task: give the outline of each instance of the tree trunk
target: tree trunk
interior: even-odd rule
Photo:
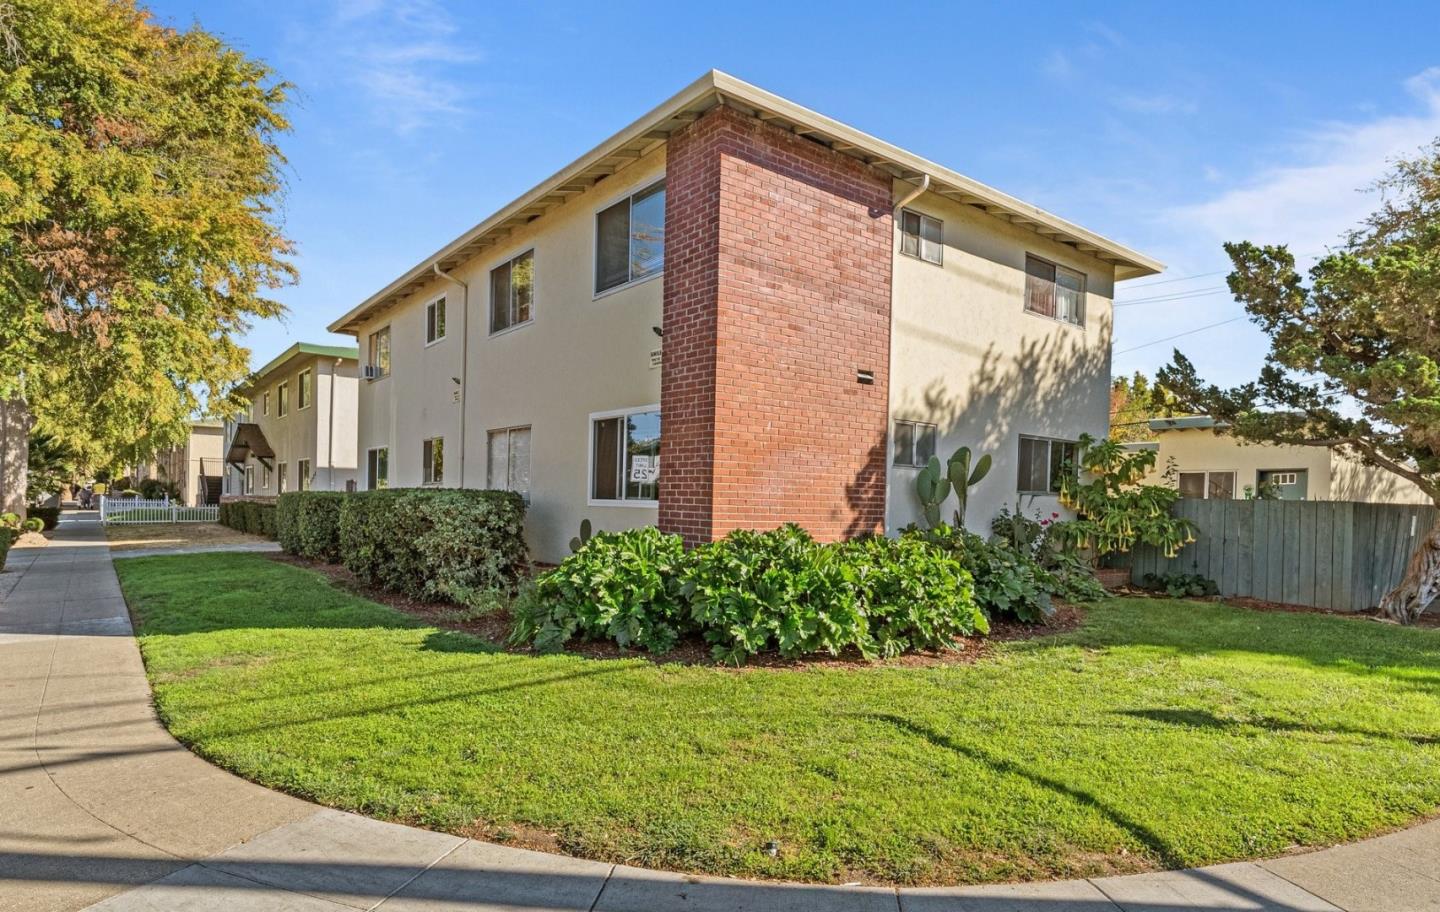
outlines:
[[[1413,623],[1440,593],[1440,518],[1434,524],[1411,556],[1402,580],[1382,598],[1379,608],[1382,615],[1404,624]]]
[[[27,403],[22,399],[17,398],[9,400],[0,400],[0,513],[15,513],[24,518],[26,514],[28,473],[28,451],[30,424],[30,417]]]

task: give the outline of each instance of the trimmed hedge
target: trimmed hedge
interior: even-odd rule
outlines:
[[[238,531],[275,539],[277,534],[276,505],[251,501],[233,501],[220,504],[218,520],[221,524]]]
[[[465,602],[482,590],[512,587],[527,555],[523,537],[525,503],[515,492],[459,489],[402,488],[368,491],[344,496],[339,509],[339,542],[343,564],[362,582],[420,599]]]
[[[31,507],[28,511],[28,516],[39,518],[43,521],[45,531],[54,530],[57,527],[60,514],[60,507]]]
[[[333,563],[338,562],[341,553],[340,534],[340,513],[347,495],[341,492],[323,491],[304,491],[281,494],[276,505],[277,540],[286,552],[308,559]]]

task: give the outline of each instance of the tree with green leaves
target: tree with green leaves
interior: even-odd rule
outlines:
[[[1110,430],[1109,439],[1122,443],[1149,441],[1155,438],[1148,426],[1149,420],[1173,414],[1173,400],[1163,388],[1152,383],[1143,372],[1137,371],[1130,377],[1119,376],[1113,378],[1110,393]]]
[[[1227,281],[1231,291],[1270,340],[1270,354],[1256,380],[1226,390],[1202,381],[1193,363],[1176,350],[1172,363],[1158,373],[1158,382],[1173,393],[1180,407],[1231,423],[1230,433],[1241,440],[1288,445],[1336,447],[1413,483],[1440,505],[1440,144],[1438,140],[1417,157],[1399,162],[1378,185],[1381,206],[1334,251],[1319,260],[1302,278],[1287,247],[1234,243],[1224,245],[1234,267]],[[1402,622],[1413,622],[1440,592],[1440,526],[1439,522],[1418,544],[1401,582],[1379,603],[1382,614]]]
[[[275,210],[284,185],[276,136],[289,128],[283,113],[288,88],[265,67],[200,29],[175,30],[158,23],[131,0],[0,0],[0,404],[28,409],[37,427],[91,470],[119,458],[137,460],[184,439],[189,418],[203,410],[225,415],[240,407],[230,391],[248,372],[249,352],[235,341],[253,319],[277,316],[283,309],[266,294],[296,277]]]

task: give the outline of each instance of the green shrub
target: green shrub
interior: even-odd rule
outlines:
[[[951,645],[957,637],[989,632],[988,619],[976,600],[972,575],[951,554],[926,542],[912,538],[871,537],[842,545],[847,570],[854,575],[869,626],[869,636],[875,650],[887,658],[912,649],[936,649]]]
[[[295,508],[294,553],[307,559],[333,563],[339,561],[340,551],[339,523],[341,507],[347,495],[341,492],[321,491],[309,491],[282,495],[277,506],[277,529],[279,525],[281,515],[278,508],[286,502],[286,498],[294,498]]]
[[[0,514],[0,570],[3,570],[8,552],[20,533],[20,520],[17,514],[7,513]]]
[[[1197,573],[1168,573],[1162,574],[1146,573],[1142,581],[1144,588],[1162,590],[1171,598],[1196,598],[1213,597],[1219,595],[1219,589],[1214,580]]]
[[[648,527],[617,533],[598,533],[558,567],[521,591],[512,604],[512,643],[531,643],[543,650],[557,649],[574,636],[611,639],[623,646],[637,645],[655,653],[667,652],[684,633],[701,633],[717,659],[738,664],[758,652],[774,649],[787,656],[821,653],[836,654],[853,647],[866,657],[893,656],[910,649],[947,647],[959,636],[988,630],[988,622],[975,600],[969,573],[953,555],[919,537],[900,540],[877,538],[821,545],[796,525],[763,532],[739,531],[685,553],[680,538]]]
[[[172,500],[179,500],[178,486],[174,482],[153,478],[148,478],[140,481],[136,487],[141,497],[147,499],[161,499],[168,497]]]
[[[532,593],[522,593],[512,608],[515,626],[512,639],[517,642],[531,642],[543,652],[558,649],[574,636],[590,639],[611,639],[623,647],[640,646],[657,655],[669,651],[687,627],[686,611],[675,581],[685,554],[680,536],[665,534],[650,526],[625,531],[595,533],[583,546],[552,571],[537,579]]]
[[[277,534],[276,504],[251,501],[233,501],[220,504],[217,521],[228,527],[243,532],[275,539]]]
[[[368,491],[343,497],[339,506],[339,548],[344,565],[364,583],[425,600],[461,600],[477,590],[494,588],[510,590],[526,557],[523,533],[525,503],[515,492],[459,489],[402,488]]]
[[[744,658],[773,647],[786,657],[823,652],[834,654],[853,644],[866,653],[872,652],[868,624],[853,574],[847,572],[843,548],[818,546],[803,528],[789,524],[767,532],[736,530],[721,540],[696,548],[680,586],[689,604],[691,616],[701,629],[717,659],[738,663]]]
[[[41,532],[44,528],[44,521],[38,517],[29,517],[23,522],[22,527],[24,531],[35,532]]]
[[[44,530],[52,530],[57,527],[60,514],[60,507],[34,507],[29,510],[29,515],[42,520]]]
[[[299,518],[300,500],[306,491],[280,494],[276,502],[276,540],[284,552],[299,555]]]

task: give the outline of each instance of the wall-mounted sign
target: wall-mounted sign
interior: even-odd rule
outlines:
[[[650,361],[649,365],[651,369],[658,369],[661,367],[663,358],[662,355],[663,349],[658,348],[650,351]]]

